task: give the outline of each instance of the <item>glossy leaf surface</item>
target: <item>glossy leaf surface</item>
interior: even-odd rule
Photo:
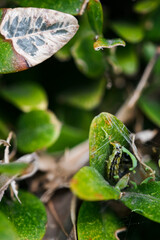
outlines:
[[[72,48],[72,54],[77,66],[81,72],[82,71],[86,76],[93,78],[100,77],[104,72],[106,63],[105,63],[102,52],[96,52],[93,47],[94,39],[94,37],[93,33],[88,33],[90,34],[84,34],[84,36],[79,38],[76,42],[74,46]]]
[[[138,13],[146,14],[151,12],[157,8],[160,3],[159,1],[155,0],[142,0],[144,1],[137,2],[134,7],[134,10]]]
[[[151,86],[146,90],[139,100],[139,105],[141,109],[146,115],[150,120],[158,126],[160,126],[160,105],[158,100],[159,98],[159,84],[154,86]]]
[[[76,128],[66,125],[63,124],[62,127],[60,135],[56,142],[47,149],[48,152],[51,153],[58,153],[62,151],[64,151],[69,148],[71,148],[80,143],[88,138],[88,132],[78,128]]]
[[[116,55],[116,61],[117,67],[119,67],[122,72],[127,75],[132,75],[137,73],[139,66],[139,62],[137,54],[133,46],[129,46],[127,45],[124,49],[120,48],[117,48]]]
[[[91,26],[96,35],[102,35],[103,27],[103,11],[102,6],[99,0],[89,0],[87,7],[87,9],[88,19]]]
[[[131,190],[128,192],[124,192],[126,193],[122,196],[121,201],[129,208],[133,211],[146,217],[153,221],[159,222],[160,224],[160,207],[159,209],[160,201],[160,182],[151,182],[149,183],[145,183],[138,186],[137,187],[135,190]]]
[[[8,221],[7,216],[5,216],[1,211],[0,213],[0,217],[1,221],[0,228],[0,239],[3,240],[20,240],[17,235],[16,230],[15,230],[13,225]]]
[[[16,0],[16,1],[20,6],[25,7],[29,7],[46,8],[51,9],[67,13],[74,15],[78,15],[80,12],[82,7],[85,2],[85,0],[67,0],[63,1],[59,0],[54,1],[50,0],[44,0],[46,1],[40,0]]]
[[[78,239],[81,240],[90,239],[94,239],[96,235],[96,240],[103,240],[101,239],[110,240],[115,240],[117,239],[116,234],[117,236],[116,232],[117,230],[122,228],[123,226],[122,222],[120,220],[107,206],[102,204],[98,202],[86,202],[84,201],[81,206],[78,217]]]
[[[9,130],[6,123],[1,119],[0,120],[0,139],[4,139],[8,136]]]
[[[112,24],[113,30],[119,35],[127,41],[132,43],[136,43],[140,42],[143,38],[144,37],[144,33],[143,29],[139,26],[132,23],[124,22],[119,22],[121,21],[117,22],[116,22]]]
[[[95,201],[106,200],[115,199],[119,199],[120,197],[120,191],[111,186],[102,176],[97,170],[92,167],[82,167],[79,172],[75,174],[71,181],[70,187],[74,194],[75,194],[80,198],[84,200]]]
[[[145,114],[158,126],[160,126],[160,113],[159,108],[160,110],[160,105],[159,103],[154,101],[150,101],[150,100],[146,98],[142,98],[144,99],[141,99],[139,104],[140,106],[140,107]]]
[[[87,110],[91,110],[97,107],[100,103],[104,94],[106,81],[103,78],[100,82],[96,83],[93,84],[88,87],[84,87],[76,91],[64,92],[66,93],[61,94],[59,98],[61,102],[63,102],[66,104],[83,109]]]
[[[29,112],[29,111],[38,109],[43,110],[45,110],[46,109],[48,104],[47,97],[45,92],[41,87],[41,86],[35,83],[30,82],[26,82],[26,83],[21,82],[21,83],[16,84],[3,88],[1,88],[0,93],[5,99],[12,103],[16,106],[21,110],[25,112]]]
[[[33,111],[22,115],[19,120],[18,131],[18,136],[17,134],[18,142],[18,147],[20,151],[25,152],[33,152],[39,149],[43,148],[48,147],[56,141],[60,133],[61,125],[60,123],[53,113],[45,111],[37,110],[38,111]]]
[[[14,175],[23,173],[28,166],[28,164],[24,163],[20,163],[12,162],[8,164],[0,164],[0,173],[5,173],[7,175],[11,175],[15,176]]]
[[[90,127],[89,142],[90,146],[89,145],[90,151],[90,165],[95,168],[104,176],[106,176],[107,167],[106,166],[106,162],[112,152],[112,145],[109,143],[115,141],[120,143],[122,146],[126,146],[126,147],[130,144],[129,133],[128,129],[127,129],[123,123],[114,116],[108,113],[101,113],[93,119],[93,120]]]
[[[13,225],[17,233],[20,240],[27,240],[25,239],[34,240],[41,240],[45,232],[45,227],[47,220],[45,208],[38,198],[31,194],[26,192],[20,192],[19,195],[20,201],[21,199],[22,204],[21,204],[17,201],[7,200],[9,199],[3,198],[3,199],[0,206],[0,211],[4,213],[4,215],[8,218],[9,222]],[[8,238],[11,239],[13,238]]]

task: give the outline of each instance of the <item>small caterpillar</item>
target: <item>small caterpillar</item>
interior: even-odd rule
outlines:
[[[107,161],[107,179],[112,182],[116,182],[126,174],[134,169],[137,165],[137,161],[136,159],[125,147],[121,146],[121,144],[117,142],[109,143],[113,146],[113,150],[112,153]]]

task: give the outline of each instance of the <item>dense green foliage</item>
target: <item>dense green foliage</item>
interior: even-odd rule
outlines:
[[[14,131],[17,139],[17,155],[14,160],[24,153],[38,152],[60,157],[67,149],[75,146],[89,138],[89,166],[81,168],[72,178],[70,186],[73,193],[83,200],[78,213],[77,230],[78,240],[94,239],[99,240],[115,240],[119,231],[130,224],[132,215],[137,219],[141,219],[147,227],[155,229],[155,233],[142,236],[140,227],[128,228],[127,239],[149,239],[153,238],[158,239],[156,232],[159,227],[160,219],[159,206],[160,202],[159,185],[160,173],[158,163],[160,151],[160,145],[158,139],[159,129],[157,136],[156,143],[139,141],[136,145],[142,156],[141,160],[138,156],[131,133],[143,130],[156,129],[160,126],[160,61],[159,57],[160,53],[159,47],[160,35],[160,0],[143,0],[135,2],[127,1],[107,1],[91,0],[87,2],[83,0],[4,0],[0,7],[0,24],[2,24],[5,14],[4,8],[31,7],[52,9],[73,15],[77,18],[79,25],[78,31],[70,41],[52,57],[40,64],[31,68],[17,51],[11,40],[6,40],[0,31],[0,97],[1,102],[0,117],[0,139],[6,139],[10,131]],[[16,200],[12,201],[10,197],[5,196],[0,204],[0,216],[3,222],[0,228],[0,239],[22,239],[37,240],[42,239],[45,233],[46,213],[43,205],[38,198],[27,192],[20,192],[19,195],[22,205]],[[131,95],[138,84],[147,65],[153,59],[155,60],[149,80],[132,109],[131,120],[124,115],[125,123],[118,119],[116,114],[129,95]],[[9,164],[0,164],[0,199],[12,176],[15,180],[19,174],[23,174],[29,164],[13,162]],[[11,31],[17,29],[13,20],[11,29],[9,21],[1,31],[8,27]],[[3,159],[4,150],[1,146],[1,159]],[[121,234],[119,238],[124,240],[127,236]],[[148,162],[144,165],[141,161],[148,158]],[[120,146],[118,150],[113,147],[117,145]],[[116,199],[118,207],[114,205]],[[27,49],[31,49],[30,44]]]

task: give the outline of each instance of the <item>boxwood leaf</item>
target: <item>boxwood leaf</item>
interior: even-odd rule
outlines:
[[[28,166],[28,164],[26,163],[18,162],[20,163],[16,162],[18,163],[14,162],[12,162],[8,164],[0,164],[0,173],[4,173],[4,174],[13,176],[19,174],[23,173],[23,172]]]
[[[64,151],[66,149],[71,148],[76,145],[85,140],[88,138],[88,132],[78,128],[72,127],[68,125],[63,124],[62,127],[60,135],[57,141],[46,150],[50,153],[58,153]]]
[[[160,110],[160,106],[159,102],[152,100],[146,97],[142,97],[139,102],[139,105],[142,110],[152,122],[153,122],[158,126],[160,126],[160,113],[159,108]]]
[[[116,53],[116,63],[117,65],[121,70],[123,72],[127,75],[132,75],[137,73],[139,65],[138,55],[137,54],[134,47],[130,45],[126,44],[128,45],[123,49],[121,48],[117,48]]]
[[[88,17],[89,22],[93,30],[96,34],[97,35],[102,35],[103,27],[103,11],[102,6],[99,0],[89,0],[87,7],[87,11]]]
[[[144,26],[146,31],[145,34],[145,38],[153,42],[156,42],[160,40],[159,24],[160,20],[159,9],[158,7],[154,12],[151,13],[153,14],[149,14],[147,18],[146,16],[146,22],[145,20]],[[147,22],[149,22],[150,23],[148,27]]]
[[[0,213],[0,217],[1,221],[0,228],[0,239],[3,240],[19,240],[19,239],[17,235],[16,230],[15,230],[13,225],[9,222],[7,216],[5,216],[1,211]]]
[[[68,92],[64,92],[64,93],[60,95],[59,99],[60,101],[70,105],[73,106],[83,109],[87,110],[91,110],[97,107],[100,103],[104,94],[106,81],[104,80],[106,79],[103,79],[99,82],[94,83],[88,87],[83,86],[83,88],[78,90],[71,90]]]
[[[74,194],[75,194],[80,198],[84,200],[95,201],[103,200],[118,199],[120,198],[120,191],[111,186],[102,176],[97,170],[92,167],[87,167],[89,166],[81,168],[79,172],[75,174],[71,181],[70,187]]]
[[[46,1],[40,0],[15,0],[16,3],[23,7],[29,7],[46,8],[51,9],[67,13],[74,15],[76,15],[80,14],[82,7],[83,9],[86,4],[84,3],[87,1],[83,0],[67,0],[63,1],[59,0],[54,1],[50,0],[44,0]]]
[[[158,222],[160,223],[160,207],[159,209],[160,201],[160,182],[151,182],[147,183],[144,183],[138,186],[136,187],[138,188],[128,191],[130,192],[125,192],[121,199],[122,202],[129,208],[133,211],[140,214],[153,221]]]
[[[48,9],[39,8],[32,8],[30,7],[28,8],[0,9],[0,18],[1,22],[0,27],[0,56],[1,60],[0,67],[0,73],[6,73],[20,71],[36,65],[42,62],[53,55],[55,53],[62,47],[74,36],[77,31],[78,27],[78,23],[76,19],[72,16],[68,14],[63,13]]]
[[[7,138],[8,134],[9,134],[9,130],[5,122],[4,123],[4,119],[3,121],[0,115],[1,120],[0,118],[0,139],[4,139]]]
[[[95,239],[95,235],[96,236],[96,240],[103,240],[101,239],[110,240],[115,240],[119,239],[115,236],[117,236],[116,231],[122,229],[123,225],[120,219],[105,205],[99,202],[86,202],[84,201],[81,206],[78,217],[78,222],[77,226],[78,230],[78,239],[80,240],[91,239]]]
[[[1,95],[7,100],[12,103],[20,109],[25,112],[38,109],[43,110],[44,110],[47,108],[48,104],[48,102],[46,94],[42,87],[36,83],[30,82],[20,82],[17,84],[12,84],[6,87],[2,87],[0,91]]]
[[[93,119],[92,123],[91,123],[89,136],[90,160],[90,165],[95,168],[104,176],[106,176],[106,161],[109,157],[112,151],[112,148],[110,142],[114,142],[115,141],[119,142],[122,146],[128,147],[130,143],[129,134],[130,134],[128,130],[123,123],[114,116],[112,114],[106,113],[101,113]]]
[[[112,48],[117,46],[121,46],[125,47],[126,44],[125,43],[122,39],[112,39],[98,38],[98,39],[94,44],[94,49],[97,51],[102,49],[103,50],[105,48]]]
[[[100,52],[96,52],[93,47],[94,39],[94,34],[90,32],[89,33],[84,35],[85,36],[80,36],[80,37],[76,42],[72,48],[72,55],[79,70],[89,77],[94,78],[100,77],[104,73],[106,64],[103,57],[103,53],[99,51]]]
[[[35,110],[24,114],[20,117],[18,127],[18,135],[17,133],[18,146],[19,150],[23,152],[33,152],[39,149],[43,148],[48,147],[54,143],[57,139],[60,133],[61,125],[57,118],[56,117],[52,112],[39,110]]]
[[[140,42],[143,38],[144,36],[144,32],[142,28],[138,25],[132,23],[119,21],[118,22],[114,22],[112,25],[114,31],[123,38],[127,41],[132,43],[136,43]]]
[[[158,102],[159,96],[159,84],[154,86],[150,86],[150,88],[145,91],[139,100],[138,104],[141,109],[146,115],[150,120],[158,126],[160,126],[160,110],[159,112],[160,107],[159,100]]]
[[[22,204],[21,204],[17,201],[9,200],[4,197],[1,203],[0,207],[0,211],[4,213],[4,214],[8,219],[10,223],[8,224],[12,224],[16,230],[17,233],[20,240],[27,240],[25,239],[34,240],[38,240],[42,239],[42,238],[45,233],[45,227],[47,220],[45,208],[38,198],[31,194],[26,192],[19,192],[19,196],[21,200]],[[8,232],[8,227],[4,229]],[[7,239],[11,239],[13,238],[9,238]]]
[[[144,1],[145,0],[138,2],[134,5],[134,10],[138,13],[146,14],[149,13],[157,8],[160,3],[158,2],[160,1],[154,0],[146,0]]]

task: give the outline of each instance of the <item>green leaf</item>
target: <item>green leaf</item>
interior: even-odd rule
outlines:
[[[145,36],[145,38],[156,42],[160,40],[160,36],[159,25],[160,19],[159,8],[157,8],[153,13],[148,15],[148,19],[147,17],[145,23],[144,21],[144,26],[146,31]]]
[[[156,9],[160,3],[156,0],[142,0],[144,1],[137,2],[134,6],[134,8],[135,12],[145,14],[149,13]]]
[[[78,217],[78,222],[77,226],[78,230],[78,239],[81,240],[91,239],[102,240],[115,240],[117,239],[117,235],[116,231],[122,229],[123,225],[120,219],[105,205],[98,202],[86,202],[84,201],[81,206]]]
[[[42,238],[45,233],[45,228],[47,220],[45,208],[38,198],[31,194],[26,192],[19,192],[19,196],[21,200],[22,204],[21,205],[18,201],[14,201],[7,199],[4,197],[0,205],[0,211],[2,211],[8,219],[11,224],[14,225],[15,228],[20,240],[27,240],[25,239],[34,240],[38,240],[42,239]],[[5,228],[5,231],[8,231],[8,228]],[[7,238],[10,239],[12,238]]]
[[[129,134],[130,134],[128,130],[123,123],[114,116],[108,113],[101,113],[93,119],[92,123],[91,123],[89,136],[90,160],[90,165],[95,168],[104,176],[106,176],[107,167],[106,166],[106,160],[108,159],[112,152],[112,147],[110,143],[115,141],[119,142],[122,146],[128,147],[130,143]]]
[[[142,215],[147,218],[148,218],[153,221],[158,222],[160,223],[160,207],[159,209],[160,203],[160,182],[151,182],[147,183],[144,183],[138,186],[136,187],[138,188],[128,191],[130,192],[125,192],[121,199],[122,202],[129,208],[133,211]]]
[[[144,32],[142,28],[138,25],[132,23],[119,21],[118,22],[114,22],[112,25],[113,30],[119,35],[127,41],[132,43],[136,43],[140,42],[143,38],[144,36]]]
[[[49,9],[37,8],[7,8],[3,9],[0,9],[0,60],[1,58],[0,67],[0,73],[8,73],[20,71],[27,69],[36,65],[42,62],[53,55],[55,53],[61,48],[74,36],[78,29],[78,23],[76,18],[68,14],[67,14]],[[61,29],[58,27],[61,26]]]
[[[94,83],[88,87],[85,87],[85,86],[81,89],[76,90],[67,92],[62,93],[59,98],[60,101],[70,105],[76,107],[87,110],[91,110],[97,107],[100,103],[104,94],[106,81],[104,80],[106,79],[103,79],[99,82]]]
[[[6,216],[1,212],[0,213],[0,217],[1,221],[0,228],[0,239],[3,240],[17,240],[19,239],[17,235],[16,230],[15,230],[13,225],[9,222]]]
[[[20,109],[25,112],[29,112],[29,111],[38,109],[43,110],[44,110],[47,108],[48,104],[48,102],[46,94],[42,87],[36,83],[30,82],[19,82],[18,84],[14,84],[10,85],[7,87],[1,88],[0,92],[3,97],[7,100],[12,103]]]
[[[129,46],[127,45],[124,49],[118,48],[117,47],[116,56],[116,64],[121,70],[123,72],[127,75],[132,75],[137,73],[139,66],[138,56],[133,46]]]
[[[18,65],[15,63],[17,63],[16,54],[15,54],[11,45],[10,42],[3,41],[5,40],[0,36],[0,60],[1,58],[0,65],[0,72],[1,74],[6,73],[14,72],[18,71]]]
[[[100,36],[102,35],[103,27],[103,11],[102,6],[99,0],[89,0],[87,7],[87,11],[89,23],[90,23],[91,27],[95,33],[96,35],[100,35]]]
[[[72,55],[79,70],[89,77],[94,78],[101,77],[105,70],[106,63],[105,62],[103,57],[103,53],[99,51],[100,52],[96,52],[93,47],[94,39],[93,40],[94,36],[93,33],[90,33],[86,34],[77,39],[77,40],[75,44],[72,48]]]
[[[126,44],[125,43],[122,39],[110,39],[98,38],[98,39],[94,44],[94,48],[96,51],[101,50],[103,50],[105,48],[112,48],[117,46],[121,46],[125,47]]]
[[[71,148],[83,141],[87,139],[88,135],[87,130],[86,132],[80,129],[69,126],[64,124],[62,127],[60,135],[57,141],[46,150],[50,153],[57,153],[65,150],[66,149]]]
[[[63,1],[59,0],[54,1],[52,0],[44,0],[46,1],[40,0],[16,0],[15,2],[21,6],[24,7],[29,7],[46,8],[51,9],[67,13],[74,15],[76,15],[80,14],[81,9],[85,1],[86,0],[67,0]]]
[[[119,188],[117,189],[121,190],[127,187],[128,185],[128,183],[130,179],[130,173],[126,174],[121,178],[120,179],[115,186],[115,188]]]
[[[52,112],[39,110],[36,110],[31,112],[22,115],[19,120],[18,129],[18,136],[17,134],[18,146],[19,150],[23,152],[33,152],[39,149],[40,149],[51,146],[57,139],[59,137],[61,126],[60,122],[58,121],[56,117]]]
[[[95,201],[106,200],[115,199],[119,199],[120,197],[120,191],[117,189],[116,189],[110,185],[109,184],[96,169],[86,166],[88,167],[85,167],[81,168],[79,172],[75,174],[71,181],[70,187],[74,194],[78,196],[80,198],[84,200]]]
[[[139,100],[138,104],[141,109],[146,115],[150,120],[158,126],[160,127],[160,104],[158,100],[159,94],[158,90],[159,88],[159,83],[158,86],[155,86],[151,87],[147,90],[144,93]]]
[[[10,176],[14,175],[13,176],[18,174],[18,175],[22,173],[23,173],[28,166],[28,164],[26,163],[19,163],[21,162],[17,163],[19,162],[15,163],[17,162],[11,162],[13,163],[5,164],[0,164],[0,173],[5,173],[7,175],[12,175]]]
[[[4,139],[8,136],[9,130],[7,126],[3,120],[1,118],[0,120],[0,139]]]
[[[152,42],[145,42],[143,46],[142,51],[143,56],[147,63],[148,63],[151,58],[156,54],[157,48],[156,44]],[[157,58],[157,60],[154,66],[153,71],[156,75],[159,75],[160,71],[160,58]]]
[[[139,105],[142,110],[152,122],[153,122],[158,126],[160,127],[160,106],[159,102],[146,98],[148,97],[144,97],[140,99],[139,104]]]
[[[147,62],[155,55],[156,51],[156,45],[152,42],[146,42],[143,44],[142,53],[144,57]]]

